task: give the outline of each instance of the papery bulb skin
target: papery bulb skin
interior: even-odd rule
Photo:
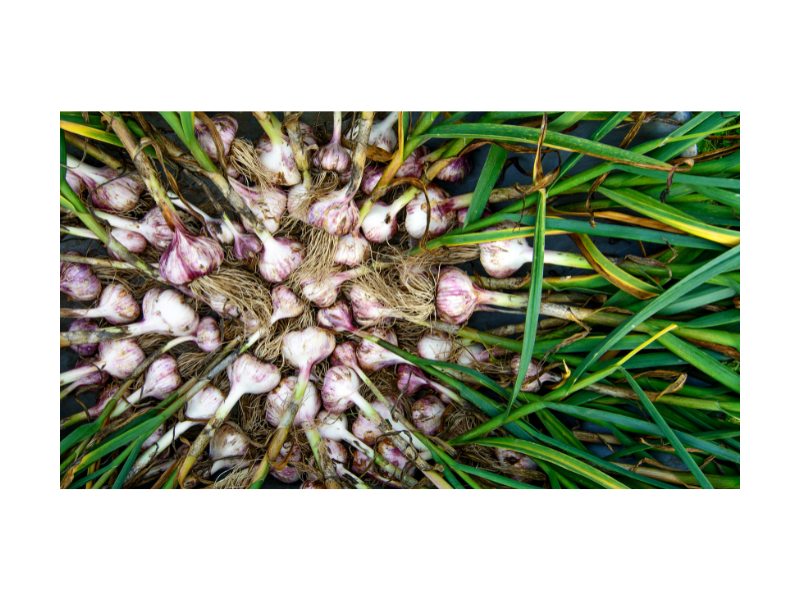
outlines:
[[[231,391],[235,388],[242,393],[263,394],[270,392],[278,385],[281,379],[279,369],[273,365],[259,360],[249,353],[245,353],[236,358],[227,368],[226,372],[231,385]]]
[[[517,238],[483,243],[479,244],[480,256],[480,262],[490,276],[496,278],[502,278],[509,277],[525,264],[532,261],[533,251],[526,238]],[[492,231],[512,228],[516,225],[510,221],[505,221],[497,226],[488,228],[484,231]]]
[[[332,354],[330,362],[331,366],[336,366],[343,365],[357,371],[360,367],[357,358],[357,347],[355,343],[351,341],[348,341],[341,344],[337,345]]]
[[[177,361],[170,355],[164,354],[153,361],[146,371],[145,380],[142,391],[141,398],[155,398],[159,400],[165,399],[181,386],[183,382],[178,368]]]
[[[348,271],[340,273],[336,273],[320,278],[309,277],[303,278],[300,282],[303,295],[313,304],[318,307],[323,308],[329,307],[334,304],[338,296],[340,286],[355,274],[351,271]]]
[[[167,224],[159,208],[155,207],[147,212],[138,222],[136,226],[137,231],[143,235],[152,246],[160,250],[164,250],[168,248],[173,240],[174,234]]]
[[[195,340],[197,345],[203,352],[210,353],[215,351],[222,343],[222,335],[217,321],[212,316],[206,316],[201,319],[195,332]]]
[[[442,417],[447,406],[436,397],[429,394],[417,400],[412,406],[412,420],[415,426],[424,434],[434,436],[440,432],[442,427]]]
[[[82,190],[84,186],[82,181],[80,177],[71,169],[66,169],[66,181],[67,183],[74,193],[80,196]]]
[[[303,146],[306,151],[312,149],[318,145],[318,142],[314,134],[313,128],[305,122],[299,121],[298,123],[300,132],[302,136],[302,142]]]
[[[294,161],[293,155],[288,140],[280,133],[280,143],[274,145],[269,136],[265,135],[260,138],[256,146],[256,150],[261,161],[266,176],[273,185],[286,186],[292,186],[301,182],[302,176]]]
[[[343,300],[339,300],[327,308],[322,308],[317,311],[317,321],[320,326],[324,328],[340,332],[352,332],[356,330],[352,320],[352,316],[349,305]]]
[[[147,247],[147,241],[145,237],[138,233],[120,228],[112,228],[110,235],[118,242],[129,251],[137,255],[143,252]],[[124,259],[110,249],[109,250],[109,255],[116,260],[123,261]]]
[[[401,470],[410,475],[412,475],[416,470],[414,466],[408,464],[409,462],[403,453],[388,439],[385,438],[378,442],[375,450],[390,462]]]
[[[428,235],[430,239],[441,236],[449,230],[455,223],[455,211],[451,210],[446,201],[449,195],[444,189],[435,184],[428,184],[427,191],[431,206],[431,213],[430,226],[428,230]],[[424,192],[420,190],[410,202],[406,209],[405,227],[410,236],[419,240],[426,233],[428,206]]]
[[[305,258],[305,249],[302,243],[291,238],[285,237],[274,238],[270,237],[263,237],[263,248],[258,265],[258,271],[266,281],[276,283],[286,280],[293,271],[297,269]]]
[[[374,163],[366,166],[364,169],[360,186],[361,191],[367,195],[371,194],[374,189],[380,180],[385,170],[384,166]]]
[[[97,310],[102,312],[102,316],[110,323],[116,325],[127,324],[136,320],[139,316],[141,311],[139,306],[130,290],[122,284],[116,283],[112,283],[105,287],[100,297]]]
[[[424,173],[425,159],[423,158],[429,154],[429,149],[425,146],[416,147],[409,156],[403,163],[396,173],[395,178],[404,178],[408,177],[420,179]]]
[[[358,227],[352,233],[341,236],[339,236],[334,257],[334,263],[350,266],[356,266],[363,263],[369,251],[369,241],[358,233]]]
[[[492,353],[483,346],[479,344],[472,344],[459,349],[456,354],[456,363],[480,371],[480,365],[491,361]],[[453,371],[452,375],[457,378],[463,381],[468,379],[467,375],[457,371]]]
[[[351,395],[358,394],[361,382],[358,376],[353,370],[346,366],[333,366],[326,372],[322,390],[322,398],[324,409],[333,414],[337,414],[342,413],[354,405]]]
[[[98,329],[98,325],[91,319],[75,319],[70,324],[68,331],[86,331]],[[97,350],[98,343],[94,343],[90,344],[72,345],[69,347],[81,356],[85,357],[94,355]]]
[[[94,370],[77,380],[78,387],[93,389],[99,389],[103,387],[108,380],[109,376],[105,371],[98,369],[94,369]],[[76,363],[75,368],[79,368],[88,366],[92,364],[90,361],[79,359]]]
[[[161,437],[165,434],[166,430],[166,426],[162,423],[149,437],[145,439],[141,446],[141,450],[145,450],[156,444]]]
[[[360,413],[351,427],[351,432],[359,439],[369,446],[373,446],[378,438],[382,435],[381,430],[369,419]]]
[[[550,372],[540,374],[536,361],[532,360],[528,368],[522,385],[520,390],[533,393],[538,391],[543,383],[551,381],[558,381],[561,379],[556,375]],[[521,356],[517,354],[511,359],[510,366],[515,379],[519,373]]]
[[[417,353],[421,358],[445,362],[449,362],[454,354],[454,345],[452,339],[447,335],[441,332],[433,330],[425,333],[419,340],[417,344]]]
[[[185,296],[175,289],[151,289],[145,294],[142,304],[143,321],[142,326],[148,331],[161,333],[175,337],[189,335],[195,332],[199,324],[200,319],[193,307],[187,302]]]
[[[371,242],[376,243],[383,243],[394,237],[398,231],[397,212],[392,206],[380,201],[374,203],[362,224],[362,230],[365,238]]]
[[[284,411],[293,396],[297,381],[296,377],[284,377],[277,387],[268,394],[266,400],[266,419],[272,427],[277,427]],[[304,392],[302,402],[293,422],[294,427],[300,427],[313,421],[322,406],[318,389],[313,385],[308,385]]]
[[[436,175],[436,179],[450,183],[457,183],[462,181],[472,170],[472,162],[468,155],[463,155],[456,158],[450,162]]]
[[[224,155],[227,156],[234,138],[238,129],[238,123],[234,117],[228,114],[220,114],[211,118],[222,143]],[[199,119],[195,117],[194,124],[195,135],[201,147],[213,161],[218,161],[219,159],[213,137],[207,126]]]
[[[103,364],[103,370],[117,379],[127,379],[145,359],[144,353],[138,345],[132,338],[124,339],[101,342],[98,345],[98,358]]]
[[[212,385],[208,384],[187,401],[184,413],[187,420],[192,420],[205,421],[211,418],[224,401],[225,395],[218,389]]]
[[[528,456],[524,454],[501,448],[492,448],[500,464],[505,467],[510,468],[520,469],[528,471],[539,471],[538,464]],[[519,481],[524,481],[530,478],[518,475],[512,475],[512,479]]]
[[[352,463],[351,468],[352,472],[358,475],[362,475],[366,474],[370,467],[371,461],[365,454],[356,448],[352,448]],[[374,445],[374,440],[372,444],[367,445]]]
[[[299,489],[304,490],[312,490],[320,489],[322,490],[327,489],[324,484],[318,481],[307,480],[301,485]]]
[[[279,471],[273,468],[270,469],[270,474],[276,479],[285,483],[293,483],[300,480],[300,473],[298,469],[291,466],[291,463],[298,463],[302,462],[302,455],[299,445],[291,441],[287,441],[281,449],[277,462],[278,464],[283,463],[287,456],[289,456],[288,464],[283,470]]]
[[[307,215],[303,211],[303,206],[310,191],[306,181],[301,182],[301,183],[290,188],[287,198],[287,211],[290,216],[295,219],[308,223]]]
[[[325,230],[330,234],[339,236],[351,233],[358,223],[359,217],[359,212],[347,188],[326,193],[310,207],[307,216],[307,222],[314,227]]]
[[[371,372],[375,372],[387,367],[399,364],[405,363],[406,361],[375,343],[362,339],[357,349],[356,353],[359,364],[364,371]],[[382,339],[393,345],[397,346],[397,338],[393,330],[374,327],[367,331],[372,335]]]
[[[288,286],[284,285],[279,285],[272,288],[271,292],[272,306],[273,307],[271,321],[272,324],[281,319],[293,318],[301,315],[305,309],[304,305]]]
[[[87,301],[95,299],[100,295],[102,286],[100,281],[95,274],[89,265],[60,261],[60,290],[68,296],[73,299],[81,301]],[[73,251],[69,251],[64,254],[80,256],[79,252]]]
[[[210,443],[209,450],[209,454],[213,464],[210,470],[211,475],[229,468],[243,466],[244,462],[243,458],[246,454],[249,448],[249,443],[245,437],[236,429],[228,424],[223,424],[215,433]]]
[[[412,395],[427,385],[428,381],[419,368],[408,364],[403,364],[398,367],[398,374],[397,389],[404,394]]]
[[[99,209],[117,213],[130,211],[135,208],[144,187],[129,177],[119,177],[118,172],[109,167],[100,169],[101,174],[110,182],[103,185],[98,185],[91,194],[92,204]]]
[[[349,151],[345,148],[336,140],[333,140],[324,146],[315,153],[312,160],[312,164],[318,169],[326,171],[333,171],[342,174],[349,173],[352,161]]]
[[[329,331],[316,327],[310,327],[300,331],[289,332],[284,338],[282,344],[282,354],[285,360],[298,369],[309,372],[314,365],[328,357],[336,346],[335,336]]]
[[[101,392],[94,407],[88,409],[88,411],[90,418],[95,419],[100,415],[107,404],[116,394],[120,387],[120,383],[112,383]],[[124,402],[130,395],[130,390],[126,390],[118,401],[117,406],[123,406],[128,403]]]
[[[356,283],[350,288],[350,299],[354,318],[358,324],[363,326],[374,325],[388,325],[392,318],[400,317],[400,313],[383,306],[375,296],[371,293],[367,287]]]
[[[334,463],[337,474],[341,477],[345,475],[345,471],[344,470],[347,459],[347,452],[344,446],[337,441],[325,439],[323,442],[328,453],[330,460]]]
[[[250,234],[241,234],[237,232],[234,234],[234,242],[233,247],[234,257],[239,261],[248,261],[261,252],[263,247],[261,240],[256,235]]]
[[[224,256],[222,248],[217,241],[209,237],[192,235],[180,222],[176,221],[173,239],[159,260],[159,268],[161,276],[174,285],[188,284],[198,278],[209,274],[221,266]]]
[[[268,231],[272,234],[278,231],[281,219],[287,208],[287,195],[280,187],[270,187],[265,189],[259,186],[248,186],[234,179],[230,184],[253,214],[258,222]]]
[[[442,270],[437,287],[436,302],[437,311],[440,318],[450,324],[461,324],[467,322],[473,313],[478,303],[478,298],[474,290],[473,284],[468,275],[456,267],[448,267]]]

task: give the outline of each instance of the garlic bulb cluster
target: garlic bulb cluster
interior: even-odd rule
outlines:
[[[278,285],[273,287],[271,291],[272,309],[272,314],[270,323],[273,324],[282,319],[294,318],[300,315],[304,312],[305,308],[303,304],[287,285]]]
[[[218,472],[233,468],[238,468],[245,464],[244,458],[249,448],[249,443],[243,434],[229,424],[223,424],[215,433],[211,441],[209,449],[209,454],[212,461],[212,466],[209,472],[212,476]]]
[[[234,117],[228,114],[220,114],[210,118],[219,136],[222,143],[224,156],[227,156],[238,129],[238,123]],[[213,137],[207,126],[199,118],[195,117],[194,124],[195,135],[201,147],[213,161],[218,161],[219,159]]]
[[[347,332],[353,333],[358,331],[353,323],[350,305],[343,300],[339,300],[329,307],[317,310],[317,322],[321,327],[342,333]],[[338,351],[343,345],[339,345],[334,352]]]
[[[221,266],[224,256],[222,248],[216,240],[205,236],[193,236],[180,221],[176,218],[173,238],[159,259],[159,270],[162,277],[174,285],[180,285],[187,284],[202,276],[207,275]]]
[[[88,301],[97,298],[101,291],[102,286],[101,283],[89,265],[60,261],[60,290],[69,297],[81,301]],[[67,251],[66,255],[80,256],[79,252],[73,251]]]
[[[67,168],[89,191],[92,204],[99,209],[114,212],[126,212],[132,210],[136,205],[145,187],[130,177],[121,177],[117,171],[109,167],[98,168],[81,162],[71,155],[67,155]],[[73,187],[73,191],[80,194],[80,188]],[[75,178],[69,178],[68,183],[75,182]]]
[[[341,145],[342,125],[341,111],[334,111],[334,125],[332,137],[330,142],[318,150],[313,156],[312,163],[317,169],[328,171],[334,171],[342,175],[349,173],[352,160],[349,151]]]

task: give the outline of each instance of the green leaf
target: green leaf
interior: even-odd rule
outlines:
[[[490,194],[501,172],[509,151],[493,144],[490,149],[470,203],[464,224],[465,226],[471,222],[481,217],[486,206]]]
[[[66,155],[67,157],[66,148],[66,141],[64,131],[63,129],[60,129],[60,180],[66,182]]]
[[[596,129],[588,138],[593,141],[600,141],[626,118],[631,113],[628,111],[618,112],[613,114]],[[572,153],[564,163],[552,185],[554,185],[568,173],[584,156],[582,153]]]
[[[732,208],[739,210],[740,208],[740,194],[731,192],[727,190],[719,189],[704,185],[693,184],[689,186],[696,192]]]
[[[573,112],[564,113],[547,125],[547,131],[559,132],[569,128],[577,123],[587,115],[589,111],[579,112]]]
[[[676,172],[672,178],[673,183],[683,183],[688,184],[693,188],[697,186],[715,188],[713,189],[722,188],[740,190],[740,180],[721,177],[704,177],[686,173]],[[616,168],[627,172],[641,175],[653,179],[667,181],[670,173],[643,169],[626,165],[620,165]],[[705,193],[699,191],[698,189],[698,193]]]
[[[141,446],[147,438],[147,435],[142,435],[134,441],[132,445],[133,446],[123,466],[118,474],[112,489],[120,489],[124,483],[126,478],[139,454]]]

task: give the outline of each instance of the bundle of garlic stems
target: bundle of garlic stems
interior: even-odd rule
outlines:
[[[329,119],[302,113],[215,114],[167,111],[159,113],[61,113],[61,235],[92,250],[61,253],[61,351],[79,361],[60,376],[62,410],[61,487],[257,487],[304,484],[302,489],[392,487],[477,488],[712,488],[739,487],[740,361],[739,143],[727,133],[739,129],[738,113],[567,112],[421,113],[333,112]],[[510,185],[506,176],[515,168],[529,179]],[[146,136],[157,148],[139,145]]]

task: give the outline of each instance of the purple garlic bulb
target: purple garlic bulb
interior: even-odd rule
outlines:
[[[249,443],[242,433],[240,433],[237,429],[226,423],[221,426],[215,433],[210,443],[209,450],[209,454],[213,464],[210,470],[212,476],[217,472],[233,468],[237,468],[243,466],[245,462],[244,458],[249,448]]]
[[[73,320],[70,325],[68,331],[85,331],[98,329],[97,325],[93,320],[86,318]],[[97,350],[98,343],[92,343],[90,344],[83,344],[70,346],[71,349],[80,355],[85,357],[94,355]]]
[[[283,463],[287,456],[289,457],[287,466],[283,470],[278,471],[274,468],[270,470],[271,475],[280,481],[287,483],[293,483],[300,480],[300,471],[296,468],[291,466],[291,463],[302,463],[302,456],[300,446],[292,441],[287,441],[282,448],[278,458],[278,464]]]
[[[78,379],[73,385],[73,387],[83,387],[92,390],[96,390],[100,389],[105,385],[109,378],[108,373],[93,366],[91,362],[81,359],[76,362],[75,368],[91,367],[87,374]]]
[[[463,180],[472,170],[472,162],[468,155],[463,155],[453,159],[436,175],[436,179],[450,183],[457,183]]]
[[[147,369],[143,386],[131,395],[129,399],[129,404],[135,404],[146,398],[154,398],[159,400],[163,400],[169,396],[183,384],[176,360],[171,355],[165,354],[155,359],[151,365]]]
[[[227,156],[238,129],[238,123],[233,116],[226,114],[220,114],[210,118],[215,127],[222,143],[224,155]],[[213,161],[218,161],[219,159],[213,137],[207,126],[199,119],[195,117],[194,124],[194,128],[196,137],[201,147]]]
[[[480,301],[478,290],[466,273],[454,267],[448,267],[441,271],[437,289],[436,304],[439,317],[447,323],[460,324],[468,321]]]
[[[290,402],[294,394],[297,383],[297,377],[286,377],[281,380],[277,387],[268,394],[266,400],[266,419],[272,427],[278,427],[281,417],[286,407]],[[292,425],[299,427],[312,422],[321,408],[321,402],[317,388],[313,385],[307,385],[299,408]]]
[[[314,203],[309,209],[307,216],[307,222],[314,227],[325,230],[330,234],[339,236],[351,233],[358,223],[359,219],[359,211],[353,201],[354,193],[349,191],[349,187],[339,190],[332,191],[322,195],[321,199]]]
[[[281,219],[287,208],[287,197],[284,191],[278,187],[264,188],[257,186],[251,187],[232,179],[230,184],[253,214],[258,222],[269,232],[273,234],[279,229]]]
[[[302,243],[289,237],[272,237],[269,233],[261,232],[259,236],[263,245],[263,249],[258,264],[258,271],[266,281],[277,283],[286,280],[300,265],[305,257],[305,249]]]
[[[221,391],[212,385],[208,384],[187,401],[184,413],[187,420],[192,421],[206,421],[213,417],[218,408],[222,405],[225,397]]]
[[[206,353],[210,353],[216,350],[222,343],[222,335],[217,321],[212,316],[206,316],[201,319],[194,334],[196,343],[199,348]]]
[[[188,284],[198,278],[209,274],[221,266],[224,256],[222,248],[216,240],[203,236],[193,236],[176,217],[173,239],[159,260],[159,268],[161,276],[174,285]]]
[[[335,366],[344,365],[358,372],[360,369],[357,358],[357,347],[355,343],[350,341],[337,345],[332,354],[330,362],[331,366]]]
[[[324,308],[330,306],[336,301],[340,286],[346,281],[362,274],[357,268],[339,273],[333,273],[321,278],[307,277],[303,278],[300,282],[303,295],[313,304],[318,307]]]
[[[382,121],[373,124],[370,130],[368,144],[384,150],[385,152],[392,153],[397,146],[398,142],[397,135],[393,128],[399,117],[399,112],[390,112]],[[348,131],[347,137],[351,142],[356,139],[358,132],[358,122]]]
[[[528,367],[521,390],[527,392],[533,393],[538,391],[543,383],[550,381],[558,381],[561,379],[556,375],[549,372],[545,373],[541,373],[535,360],[532,360]],[[518,354],[512,358],[510,365],[515,378],[519,374],[521,356]]]
[[[374,243],[383,243],[394,237],[398,230],[397,216],[399,212],[403,207],[402,203],[398,202],[388,205],[381,201],[374,203],[362,224],[362,230],[366,239]]]
[[[120,388],[120,384],[115,382],[105,388],[100,394],[94,407],[88,409],[88,411],[90,418],[95,419],[100,416],[100,415],[107,404],[116,394]],[[125,411],[129,406],[125,401],[130,395],[130,391],[126,390],[118,401],[117,403],[117,407],[125,407]]]
[[[358,228],[355,228],[352,233],[344,235],[338,237],[334,260],[335,264],[341,264],[351,266],[356,266],[363,263],[370,248],[368,240],[359,234]]]
[[[110,324],[119,325],[131,323],[139,317],[141,311],[139,306],[130,290],[125,286],[119,283],[111,283],[103,289],[97,307],[82,311],[80,316],[88,318],[105,318]]]
[[[372,192],[380,180],[385,170],[384,166],[374,163],[367,165],[364,169],[360,187],[361,191],[368,195]]]
[[[117,171],[109,167],[97,168],[82,162],[67,154],[67,165],[73,174],[78,176],[89,191],[93,205],[99,209],[114,212],[126,212],[135,208],[141,194],[145,190],[143,186],[130,177],[121,177]]]
[[[120,228],[112,228],[110,235],[125,248],[134,254],[141,254],[147,247],[147,241],[145,237],[138,233]],[[116,260],[123,261],[121,257],[109,248],[109,255]]]
[[[353,323],[350,307],[344,300],[340,300],[327,308],[322,308],[317,311],[317,322],[321,327],[339,332],[356,332],[357,330]]]
[[[88,301],[97,298],[101,291],[101,283],[89,265],[60,261],[60,290],[72,299],[83,301]],[[80,256],[79,252],[73,251],[69,251],[64,254]]]
[[[234,256],[238,261],[248,261],[261,252],[263,245],[257,236],[252,234],[240,233],[233,227],[231,231],[234,238],[233,246]]]
[[[529,471],[538,471],[539,467],[535,461],[526,455],[521,453],[501,448],[492,448],[498,460],[503,467],[518,469]],[[531,478],[520,475],[512,475],[512,479],[519,481],[524,481]]]
[[[412,406],[412,420],[415,426],[423,433],[431,436],[436,435],[441,431],[443,414],[446,408],[445,404],[433,395],[427,395],[417,400]]]
[[[316,152],[312,160],[312,164],[318,169],[329,171],[334,171],[340,174],[344,174],[349,172],[351,167],[351,159],[350,152],[341,145],[341,129],[342,123],[340,111],[334,111],[334,127],[331,141]]]
[[[135,341],[131,339],[116,340],[101,342],[98,345],[98,360],[93,363],[102,369],[112,376],[118,379],[127,379],[143,361],[145,357],[143,352]]]
[[[271,135],[265,135],[260,138],[256,146],[257,152],[263,168],[264,174],[271,184],[278,186],[292,186],[300,183],[302,176],[300,171],[296,166],[288,139],[281,133],[276,131]]]
[[[434,183],[426,186],[431,207],[430,225],[428,231],[429,238],[439,237],[445,233],[454,225],[456,216],[448,202],[449,194],[442,188]],[[421,189],[407,205],[405,222],[406,230],[412,238],[420,239],[425,234],[428,217],[428,205],[425,194]]]
[[[357,358],[360,365],[363,370],[369,372],[375,372],[391,366],[409,362],[375,343],[362,339],[357,350]],[[397,338],[393,330],[374,327],[368,330],[368,333],[385,341],[393,345],[397,346]]]
[[[452,339],[447,335],[438,331],[432,330],[427,332],[418,340],[417,347],[417,354],[422,358],[445,362],[449,362],[454,354],[454,345]]]
[[[305,309],[303,304],[287,285],[279,285],[272,288],[271,292],[272,306],[273,307],[271,321],[271,325],[281,319],[293,318],[301,315]]]
[[[314,366],[329,356],[337,345],[334,335],[329,331],[315,327],[310,327],[300,331],[289,332],[283,339],[281,351],[285,360],[299,370],[298,380],[304,389],[307,384]]]
[[[341,365],[332,367],[326,372],[322,390],[322,394],[323,406],[329,413],[336,414],[342,413],[354,405],[353,399],[351,398],[354,394],[358,394],[361,382],[357,374],[353,370],[346,366]]]
[[[352,434],[369,446],[373,446],[382,434],[381,430],[369,419],[362,414],[359,414],[351,427]]]
[[[392,318],[402,318],[402,312],[383,306],[370,290],[366,286],[356,283],[350,288],[350,299],[354,316],[357,323],[362,326],[373,325],[386,325],[390,322]]]
[[[509,277],[525,264],[531,262],[533,257],[533,250],[525,238],[515,238],[479,244],[480,256],[480,262],[490,276],[496,278],[502,278]],[[488,228],[484,231],[490,231],[513,228],[515,224],[509,220],[496,226]]]

